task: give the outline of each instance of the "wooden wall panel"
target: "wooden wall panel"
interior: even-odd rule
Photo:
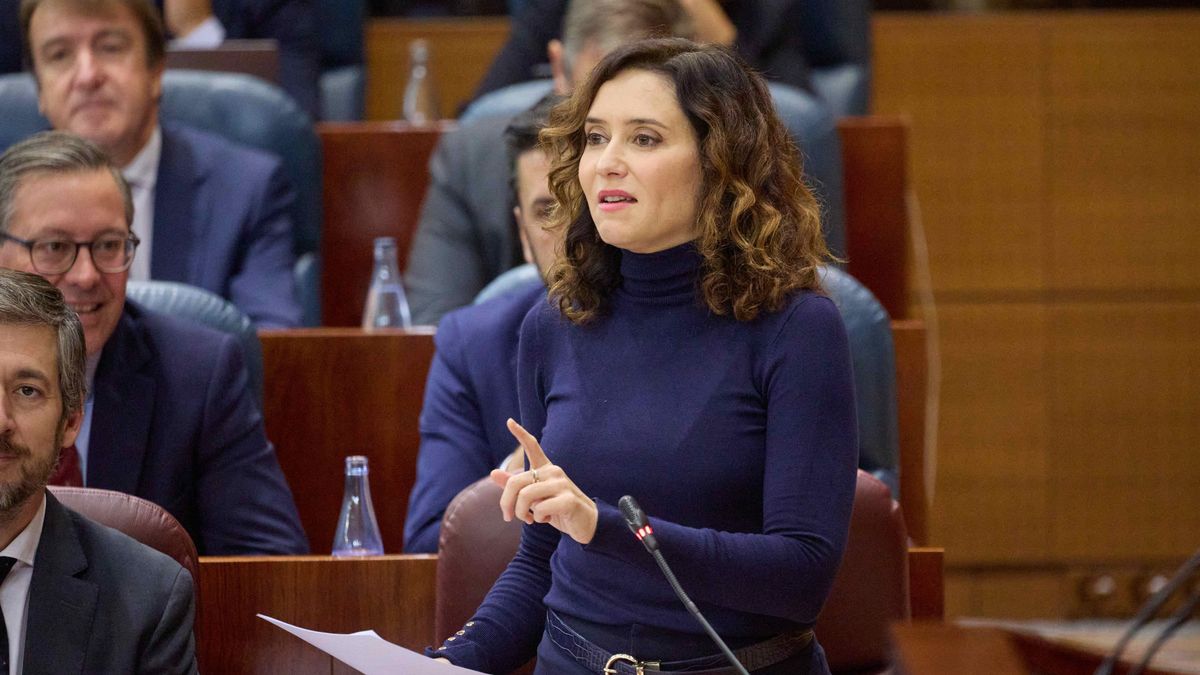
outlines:
[[[446,118],[456,117],[459,106],[468,100],[494,57],[509,36],[508,18],[418,19],[376,18],[368,22],[365,36],[367,73],[366,102],[367,118],[371,120],[392,120],[401,118],[403,92],[409,73],[409,44],[414,39],[423,38],[429,41],[432,73],[439,98],[442,116]]]
[[[1035,559],[1045,556],[1049,544],[1046,525],[1049,518],[1044,447],[1047,431],[1045,364],[1045,312],[1039,305],[991,305],[942,307],[940,316],[943,372],[937,487],[932,514],[933,542],[946,548],[947,565],[1020,557]]]
[[[874,114],[902,115],[910,120],[911,182],[920,203],[931,253],[932,280],[936,291],[1027,290],[1041,287],[1043,271],[1041,247],[1029,245],[1044,237],[1042,198],[1045,171],[1043,153],[1044,120],[1039,109],[1027,103],[1039,94],[1043,85],[1037,67],[1043,48],[1041,35],[1020,22],[997,17],[979,18],[903,15],[876,20],[874,87]]]
[[[1045,466],[1042,452],[1047,432],[1046,405],[1046,318],[1044,309],[1034,304],[958,305],[943,307],[940,316],[943,367],[942,398],[950,405],[942,413],[940,440],[946,447],[970,449],[970,454],[963,452],[948,453],[939,460],[940,468],[959,474],[986,477],[1025,477],[1044,474]]]
[[[1200,391],[1200,303],[1083,303],[1059,306],[1051,310],[1051,416],[1056,422],[1051,428],[1048,458],[1053,519],[1053,552],[1059,559],[1094,560],[1181,555],[1195,549],[1200,528],[1200,424],[1195,413]]]
[[[875,15],[875,113],[905,115],[910,121],[910,176],[924,216],[941,331],[942,387],[937,489],[931,511],[933,543],[946,546],[948,615],[1034,616],[1056,612],[1085,616],[1096,607],[1077,598],[1076,580],[1122,566],[1122,579],[1137,577],[1139,566],[1180,560],[1193,550],[1200,525],[1200,421],[1197,417],[1200,307],[1200,113],[1200,11],[1167,12],[1057,12],[969,15]],[[1133,608],[1137,599],[1127,597],[1112,607]]]
[[[1072,589],[1068,588],[1067,580],[1057,568],[1045,569],[992,569],[969,574],[957,573],[947,575],[947,587],[953,591],[956,613],[960,615],[977,616],[1000,616],[1018,619],[1049,618],[1064,616],[1069,612]]]
[[[1053,30],[1048,57],[1047,117],[1049,126],[1050,234],[1048,279],[1052,288],[1117,290],[1135,288],[1200,290],[1200,228],[1195,227],[1200,170],[1200,73],[1200,16],[1152,14],[1118,22],[1066,22]]]

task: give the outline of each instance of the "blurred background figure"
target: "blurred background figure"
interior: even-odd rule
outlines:
[[[437,347],[427,381],[420,421],[421,441],[417,459],[417,476],[409,502],[404,539],[406,553],[437,553],[441,518],[448,504],[461,490],[501,465],[516,446],[505,426],[506,419],[519,417],[516,386],[517,346],[521,322],[532,306],[545,302],[545,275],[561,253],[561,229],[548,229],[554,202],[548,184],[549,157],[537,146],[539,131],[546,126],[551,108],[561,97],[550,95],[512,121],[505,133],[510,164],[510,202],[526,262],[537,266],[534,275],[515,267],[488,287],[499,287],[499,296],[450,312],[441,319],[435,339]],[[519,279],[505,280],[508,275],[520,275]]]
[[[538,92],[517,92],[520,104],[510,112],[487,116],[443,136],[430,162],[430,179],[407,264],[405,281],[414,324],[434,324],[448,311],[468,304],[491,279],[522,262],[522,250],[514,228],[509,203],[509,163],[502,136],[511,116],[529,107],[550,89],[546,87]],[[586,0],[571,3],[566,19],[569,24],[564,43],[542,44],[555,64],[554,92],[567,94],[603,55],[615,47],[653,34],[690,35],[690,23],[675,0]]]
[[[801,0],[681,0],[679,5],[691,20],[695,40],[734,47],[749,64],[769,79],[805,89],[809,88],[809,76],[801,41]],[[563,37],[563,20],[569,4],[567,0],[525,0],[514,17],[511,35],[476,91],[476,97],[507,85],[545,76],[547,64],[545,45],[558,43]]]
[[[312,0],[154,0],[172,44],[190,48],[217,48],[225,39],[274,39],[279,45],[279,84],[315,120],[319,114],[318,80],[320,73],[321,53],[316,14]],[[21,33],[18,19],[21,0],[0,0],[0,73],[20,71],[23,67]]]

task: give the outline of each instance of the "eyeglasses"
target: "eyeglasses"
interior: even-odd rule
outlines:
[[[98,271],[106,273],[116,273],[126,271],[131,266],[136,248],[141,241],[134,235],[105,234],[90,242],[77,242],[59,239],[25,240],[0,231],[0,241],[10,241],[22,245],[28,250],[33,267],[36,272],[43,275],[56,275],[65,273],[72,268],[77,258],[80,248],[88,248],[94,265]]]

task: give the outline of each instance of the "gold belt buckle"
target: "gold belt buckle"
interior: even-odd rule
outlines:
[[[638,660],[631,656],[626,654],[613,654],[607,661],[604,668],[603,673],[610,675],[617,675],[618,671],[615,669],[614,665],[622,661],[626,661],[635,667],[635,671],[637,675],[644,675],[643,666]]]

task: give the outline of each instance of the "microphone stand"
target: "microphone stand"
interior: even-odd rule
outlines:
[[[714,641],[730,664],[742,675],[749,675],[748,672],[709,623],[683,589],[659,550],[653,531],[644,513],[633,497],[626,495],[619,500],[618,505],[630,529],[638,540],[642,542],[665,576],[672,589],[690,613],[701,625],[710,638]]]
[[[1113,675],[1116,664],[1130,641],[1161,609],[1175,592],[1200,569],[1200,550],[1189,558],[1164,586],[1147,600],[1134,618],[1130,626],[1118,641],[1113,649],[1097,669],[1094,675]],[[1166,635],[1159,638],[1156,643],[1164,642],[1178,627],[1169,624],[1164,631]],[[1184,608],[1191,604],[1187,603]]]

